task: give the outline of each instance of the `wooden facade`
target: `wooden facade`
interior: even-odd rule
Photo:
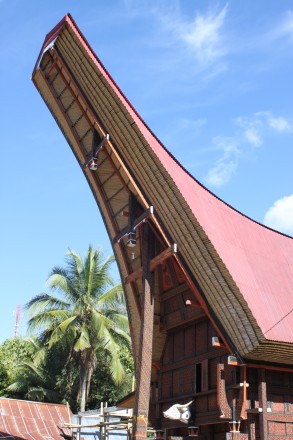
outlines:
[[[67,15],[46,37],[33,73],[33,81],[63,132],[84,173],[101,212],[112,244],[125,290],[136,369],[133,439],[145,439],[148,423],[155,427],[158,438],[200,438],[208,440],[236,439],[265,440],[293,439],[293,312],[293,240],[254,222],[216,198],[182,168],[152,133],[123,94],[92,50],[71,17]],[[175,403],[190,402],[192,415],[188,423],[164,418],[162,412]]]

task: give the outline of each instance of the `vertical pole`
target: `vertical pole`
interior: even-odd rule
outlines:
[[[77,429],[76,436],[76,440],[80,440],[80,437],[81,429],[79,426]],[[81,413],[78,413],[78,417],[77,424],[79,425],[83,424],[80,422],[82,422],[82,418]]]
[[[136,385],[134,410],[133,439],[138,440],[146,439],[147,435],[147,428],[150,394],[151,372],[153,335],[154,303],[152,288],[150,268],[149,264],[151,255],[151,238],[148,224],[146,223],[142,225],[143,238],[142,243],[143,248],[142,251],[143,259],[142,263],[143,269],[143,282],[141,304],[141,317],[140,340],[138,356],[136,367]]]
[[[259,422],[260,440],[267,440],[268,438],[267,416],[267,396],[266,377],[266,373],[264,369],[260,369],[258,372],[259,376],[258,395],[260,407],[261,407],[263,412],[259,413]]]
[[[105,403],[101,402],[100,413],[100,419],[99,417],[100,425],[101,425],[100,428],[100,437],[99,435],[100,440],[104,440],[103,435],[104,434],[103,431],[104,415],[104,404]]]

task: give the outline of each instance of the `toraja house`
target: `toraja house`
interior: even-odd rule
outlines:
[[[33,73],[33,81],[56,120],[74,153],[89,184],[103,217],[115,253],[126,294],[136,367],[133,439],[145,438],[147,421],[158,431],[157,436],[174,437],[199,437],[203,439],[266,439],[293,438],[293,239],[260,225],[221,201],[191,176],[164,147],[142,120],[96,56],[71,17],[67,15],[46,37]],[[186,422],[164,418],[162,413],[175,404],[190,403],[192,417]]]

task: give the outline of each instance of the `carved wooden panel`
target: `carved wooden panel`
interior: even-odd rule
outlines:
[[[184,330],[181,330],[175,333],[174,334],[174,357],[173,359],[175,362],[184,358]]]
[[[174,370],[173,371],[173,395],[176,396],[181,395],[192,394],[194,391],[194,365]]]
[[[185,368],[183,372],[183,376],[184,380],[183,381],[183,392],[184,394],[188,394],[192,392],[194,392],[194,366],[192,365],[190,366]]]
[[[167,265],[164,265],[162,272],[162,283],[163,291],[166,291],[172,288],[173,286],[173,282],[172,277],[168,269]]]
[[[194,356],[195,352],[195,327],[193,326],[191,326],[184,329],[184,338],[185,354],[185,358],[191,357]]]
[[[165,314],[167,314],[171,313],[180,309],[180,300],[177,296],[173,296],[173,297],[168,299],[164,301],[164,310]]]
[[[286,423],[282,422],[277,422],[269,421],[268,424],[268,431],[269,435],[286,435]]]
[[[271,410],[271,412],[276,413],[293,413],[293,395],[287,393],[290,393],[290,389],[284,394],[268,393],[268,406]]]
[[[173,264],[176,275],[177,280],[179,284],[180,284],[184,282],[186,282],[186,281],[185,277],[183,273],[176,262],[173,259]]]
[[[240,433],[242,432],[237,433],[231,432],[227,432],[226,436],[226,440],[248,440],[249,436],[248,437],[248,433]]]
[[[293,423],[286,423],[286,434],[289,435],[293,435]]]
[[[161,398],[167,398],[171,396],[172,390],[172,372],[166,372],[161,375]]]
[[[195,407],[195,412],[197,415],[202,412],[206,412],[208,409],[208,397],[205,395],[201,395],[203,396],[197,396],[194,403]]]
[[[209,359],[209,380],[208,378],[209,384],[209,389],[211,389],[216,388],[217,384],[217,365],[219,361],[219,358]]]
[[[173,371],[173,381],[172,394],[173,396],[177,396],[181,394],[183,394],[182,391],[182,385],[183,379],[182,370],[178,369]]]
[[[225,367],[224,373],[225,377],[226,385],[234,384],[235,382],[235,368],[237,368],[237,367],[229,365],[226,364]]]
[[[214,411],[218,409],[217,398],[216,392],[215,394],[212,394],[208,396],[208,407],[209,411]]]
[[[171,328],[179,326],[181,323],[182,325],[182,315],[180,310],[173,312],[165,315],[164,320],[165,325],[167,328]]]
[[[207,325],[208,321],[204,320],[197,323],[196,324],[196,354],[199,354],[204,353],[208,351],[207,336]]]
[[[171,333],[168,337],[164,352],[162,361],[163,365],[167,365],[173,362],[173,336]]]
[[[230,419],[232,415],[232,412],[227,400],[226,388],[225,379],[225,368],[224,364],[217,364],[217,401],[219,409],[221,412],[220,418]]]
[[[282,398],[284,396],[276,396],[278,400],[271,403],[271,408],[273,412],[284,413],[285,411],[285,405]]]

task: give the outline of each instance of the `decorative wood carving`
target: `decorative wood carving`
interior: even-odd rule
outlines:
[[[149,263],[152,249],[150,249],[151,243],[150,231],[148,225],[144,223],[142,233],[143,231],[143,283],[141,303],[141,316],[140,339],[139,350],[136,369],[137,381],[135,397],[134,419],[133,428],[133,434],[132,438],[135,440],[147,437],[147,429],[150,393],[150,388],[152,360],[153,327],[154,315],[154,303],[152,295],[152,286],[150,268]]]
[[[224,365],[225,364],[219,363],[217,365],[217,400],[218,406],[221,412],[220,418],[222,418],[231,419],[232,415],[232,412],[227,400],[227,398],[225,386]]]

